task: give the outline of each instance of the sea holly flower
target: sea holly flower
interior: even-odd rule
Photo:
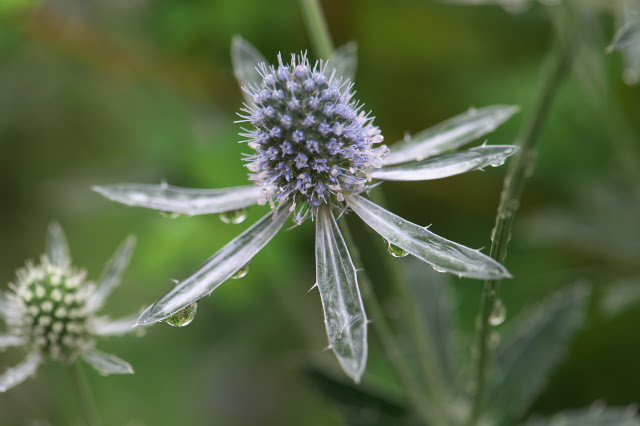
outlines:
[[[256,48],[237,37],[231,47],[235,74],[243,88],[246,101],[240,117],[252,126],[241,134],[254,153],[246,156],[253,185],[224,189],[187,189],[168,185],[120,184],[95,187],[105,197],[125,204],[190,215],[196,214],[232,212],[254,204],[269,203],[273,210],[216,253],[194,274],[178,284],[165,296],[146,310],[138,320],[138,324],[145,325],[166,319],[210,293],[244,267],[280,230],[290,216],[298,226],[310,218],[316,225],[316,285],[320,292],[329,342],[345,372],[357,382],[363,373],[367,356],[367,320],[357,282],[356,270],[336,221],[336,214],[351,210],[388,241],[396,255],[412,254],[441,271],[478,279],[501,279],[510,275],[503,266],[480,252],[447,240],[382,208],[363,196],[371,187],[374,179],[408,181],[436,179],[504,163],[505,159],[517,151],[515,146],[482,146],[459,152],[448,153],[490,132],[516,112],[517,108],[509,106],[494,106],[470,111],[387,148],[379,129],[354,99],[353,83],[339,75],[342,69],[356,69],[351,49],[338,50],[340,70],[321,60],[312,66],[305,55],[292,55],[290,63],[278,56],[278,66],[268,66]]]
[[[138,315],[112,320],[107,317],[97,315],[111,292],[119,283],[128,264],[135,245],[135,238],[131,236],[125,240],[106,267],[100,280],[96,283],[86,280],[86,271],[72,267],[66,238],[61,227],[55,223],[49,226],[45,253],[38,264],[28,261],[25,267],[17,271],[17,280],[10,285],[10,291],[0,293],[0,315],[8,327],[8,332],[0,334],[0,349],[22,346],[28,353],[26,360],[0,374],[0,393],[19,384],[35,373],[38,367],[49,358],[70,364],[80,357],[102,374],[132,374],[133,370],[129,363],[117,357],[95,349],[96,337],[121,335],[132,331]]]

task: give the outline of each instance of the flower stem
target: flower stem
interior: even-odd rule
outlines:
[[[381,306],[375,295],[371,281],[361,267],[362,263],[360,257],[359,252],[344,218],[340,218],[339,222],[341,231],[348,247],[354,264],[358,271],[359,285],[361,289],[366,308],[369,313],[375,330],[391,363],[404,387],[405,392],[422,420],[428,425],[447,425],[446,419],[442,418],[439,412],[425,396],[406,359],[402,354]]]
[[[309,36],[314,49],[317,55],[324,59],[328,59],[332,54],[334,49],[330,34],[319,0],[299,0],[301,10],[303,14]]]
[[[569,71],[572,58],[572,44],[567,41],[561,41],[550,65],[546,72],[540,96],[531,115],[518,140],[519,152],[511,162],[504,180],[504,184],[494,229],[492,233],[492,241],[490,256],[501,263],[505,260],[515,214],[518,208],[524,187],[534,168],[538,139],[549,113],[550,107],[560,84]],[[470,426],[477,424],[481,416],[485,395],[486,382],[489,364],[489,339],[491,326],[490,322],[491,314],[498,299],[499,281],[485,281],[480,314],[478,320],[477,341],[474,354],[476,358],[472,389],[473,399],[469,422]]]
[[[69,368],[70,373],[73,386],[75,392],[82,409],[84,418],[87,426],[100,426],[100,422],[97,413],[95,403],[84,372],[80,363],[76,361]]]

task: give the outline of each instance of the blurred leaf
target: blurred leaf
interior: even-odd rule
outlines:
[[[555,365],[560,361],[569,347],[572,338],[583,320],[583,312],[589,292],[585,285],[575,285],[567,289],[557,292],[538,306],[527,312],[511,323],[511,327],[504,335],[495,353],[488,385],[486,411],[492,419],[499,420],[518,416],[528,406],[541,390]]]
[[[357,387],[340,381],[313,367],[308,367],[305,372],[315,387],[329,400],[336,404],[342,413],[348,426],[409,426],[419,424],[403,406],[382,396],[368,390],[362,385]]]
[[[249,42],[240,36],[235,35],[232,41],[231,56],[233,67],[235,77],[241,89],[246,86],[260,86],[262,79],[257,66],[261,63],[269,64],[264,56]],[[252,97],[243,90],[242,93],[248,105],[253,105]]]
[[[549,418],[535,418],[525,423],[525,426],[636,426],[640,425],[640,420],[636,415],[637,411],[637,407],[631,406],[624,408],[610,407],[606,407],[595,404],[593,406],[585,409],[565,412],[554,415]]]
[[[457,359],[459,348],[457,339],[458,331],[455,319],[455,296],[448,275],[436,272],[422,262],[415,260],[407,263],[408,279],[419,315],[425,330],[425,337],[430,351],[437,362],[438,369],[441,373],[449,390],[455,389],[457,374],[459,370]]]
[[[602,311],[606,316],[610,318],[628,309],[639,302],[640,302],[640,276],[636,276],[630,278],[624,282],[616,283],[608,285],[604,292],[604,296],[601,302]]]
[[[336,49],[335,49],[329,61],[328,69],[335,68],[337,75],[354,82],[357,66],[357,44],[354,42],[350,42]]]

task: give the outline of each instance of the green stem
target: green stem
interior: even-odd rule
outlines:
[[[356,245],[346,223],[342,217],[339,221],[341,231],[348,247],[354,264],[358,270],[359,284],[367,311],[372,321],[372,325],[376,332],[390,361],[405,389],[405,393],[424,422],[430,425],[448,425],[446,419],[442,418],[440,414],[426,397],[405,358],[399,349],[399,344],[395,339],[383,310],[375,295],[371,281],[361,268],[362,262]]]
[[[309,36],[316,54],[323,59],[327,59],[331,57],[334,49],[330,34],[319,0],[299,0],[301,10],[303,14]]]
[[[536,149],[540,133],[548,116],[551,104],[557,93],[557,89],[569,70],[572,58],[572,43],[566,41],[561,43],[559,50],[555,53],[555,57],[546,73],[540,97],[537,102],[528,123],[523,129],[517,144],[520,149],[518,153],[511,162],[505,178],[495,225],[492,235],[492,241],[490,256],[501,263],[505,260],[515,214],[519,206],[521,196],[526,182],[533,172],[536,154]],[[476,357],[472,391],[473,399],[469,422],[471,426],[477,424],[480,418],[484,401],[489,358],[490,317],[498,298],[498,293],[500,281],[486,281],[484,287],[480,314],[478,320],[477,341],[474,354]]]
[[[100,426],[100,422],[97,413],[95,403],[84,372],[80,363],[76,361],[72,366],[69,366],[73,387],[82,409],[84,418],[87,426]]]

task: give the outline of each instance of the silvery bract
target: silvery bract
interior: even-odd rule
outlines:
[[[624,80],[627,84],[636,84],[640,79],[640,0],[624,0],[620,2],[618,14],[620,26],[607,50],[609,52],[616,50],[621,51],[624,61],[624,72],[623,76]]]
[[[492,131],[515,113],[518,108],[510,106],[494,106],[471,110],[388,148],[381,144],[383,138],[373,119],[354,98],[353,84],[339,72],[353,73],[355,66],[355,46],[338,49],[334,57],[340,69],[333,68],[330,61],[311,65],[305,54],[292,56],[289,63],[278,56],[278,66],[268,66],[257,49],[239,37],[233,41],[232,52],[234,72],[243,88],[246,102],[240,117],[251,126],[242,133],[253,153],[245,158],[253,185],[224,189],[188,189],[164,185],[120,184],[95,187],[105,197],[125,204],[190,215],[206,213],[230,212],[256,204],[269,203],[274,210],[216,253],[193,275],[180,283],[164,297],[146,310],[138,320],[138,325],[150,324],[167,318],[205,296],[247,264],[278,232],[291,215],[297,225],[309,219],[316,221],[316,285],[321,294],[329,343],[345,372],[357,382],[363,373],[367,356],[367,320],[357,283],[357,275],[347,247],[336,222],[336,213],[351,209],[392,244],[432,265],[436,269],[478,279],[500,279],[510,276],[504,267],[485,255],[431,233],[423,227],[404,220],[363,197],[373,179],[410,181],[441,178],[501,164],[518,149],[514,146],[481,146],[460,152],[448,153]]]
[[[81,357],[103,375],[114,374],[132,374],[134,369],[125,361],[95,349],[96,337],[121,335],[131,331],[137,315],[115,320],[95,315],[103,306],[109,293],[118,285],[130,259],[135,243],[135,237],[128,237],[107,265],[101,278],[96,284],[86,280],[86,271],[72,267],[66,238],[60,226],[54,223],[49,226],[45,254],[38,265],[28,261],[25,268],[17,270],[17,282],[10,284],[11,290],[5,293],[0,292],[0,315],[8,326],[8,332],[0,335],[0,349],[21,345],[29,353],[24,361],[0,374],[0,393],[19,384],[35,373],[38,367],[48,358],[70,363]]]

